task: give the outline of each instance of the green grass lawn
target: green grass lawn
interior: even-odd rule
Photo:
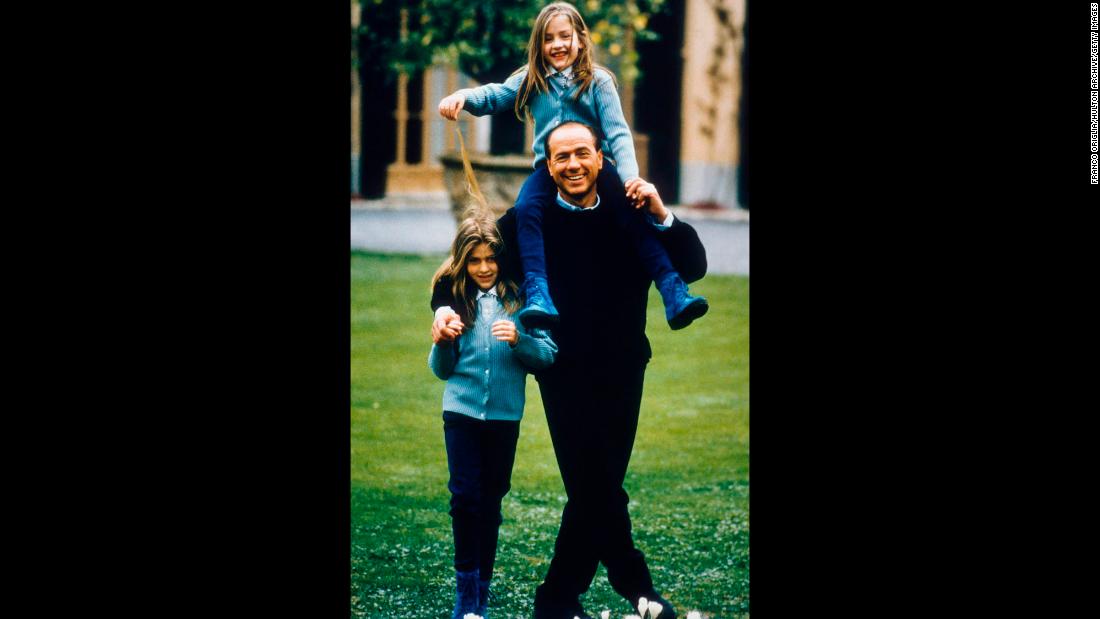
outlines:
[[[708,297],[711,313],[686,329],[674,332],[667,328],[659,295],[651,288],[648,333],[654,353],[648,368],[637,438],[626,483],[637,546],[646,553],[657,589],[678,608],[681,619],[692,609],[709,618],[745,616],[749,611],[749,277],[711,275],[691,285],[691,292]],[[428,257],[351,253],[351,613],[352,617],[425,619],[449,617],[454,598],[453,551],[448,511],[447,470],[441,415],[443,384],[427,369],[431,322],[429,278],[443,256]],[[536,381],[530,376],[510,494],[506,496],[490,613],[493,619],[531,618],[534,592],[548,566],[565,496],[552,451]],[[618,619],[632,609],[609,587],[603,567],[582,601],[590,615],[607,608]]]

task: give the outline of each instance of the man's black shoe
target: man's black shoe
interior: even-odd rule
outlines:
[[[657,619],[677,619],[677,614],[670,603],[655,592],[651,592],[642,596],[635,597],[631,601],[636,611],[639,607],[640,598],[643,597],[650,603],[656,602],[661,605],[661,612],[657,615]],[[651,612],[647,617],[653,617]]]
[[[591,616],[586,614],[577,597],[565,600],[553,598],[540,588],[536,592],[534,604],[534,619],[572,619],[576,618],[583,619],[595,619]]]

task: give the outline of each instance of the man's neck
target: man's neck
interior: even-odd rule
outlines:
[[[558,195],[565,201],[570,204],[578,207],[587,209],[596,205],[598,196],[597,192],[594,190],[582,199],[579,202],[572,197],[563,193],[559,190]]]

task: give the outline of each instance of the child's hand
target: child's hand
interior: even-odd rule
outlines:
[[[639,177],[634,177],[625,182],[626,195],[631,204],[636,208],[642,207],[642,203],[638,196],[638,191],[640,187],[646,184],[645,180]]]
[[[439,112],[443,118],[456,121],[458,116],[459,111],[463,108],[465,100],[465,96],[458,91],[442,99],[439,104]]]
[[[456,312],[450,314],[441,316],[433,321],[432,329],[431,331],[433,343],[438,344],[442,342],[448,342],[453,341],[462,333],[464,326]]]
[[[497,340],[507,342],[514,347],[518,341],[518,332],[513,322],[508,320],[498,320],[491,324],[491,331]]]
[[[633,200],[633,204],[636,209],[645,206],[650,215],[654,217],[658,222],[664,221],[668,215],[668,211],[654,185],[636,177],[627,183],[627,191],[628,199]]]

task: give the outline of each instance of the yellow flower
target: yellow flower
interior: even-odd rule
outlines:
[[[648,16],[643,14],[644,15],[637,15],[633,21],[633,25],[636,30],[641,30],[645,29],[648,21]]]
[[[601,32],[592,32],[590,36],[593,43],[598,44],[602,42],[603,38]]]
[[[621,54],[622,48],[619,43],[612,43],[609,47],[609,53],[613,56],[617,56]]]

